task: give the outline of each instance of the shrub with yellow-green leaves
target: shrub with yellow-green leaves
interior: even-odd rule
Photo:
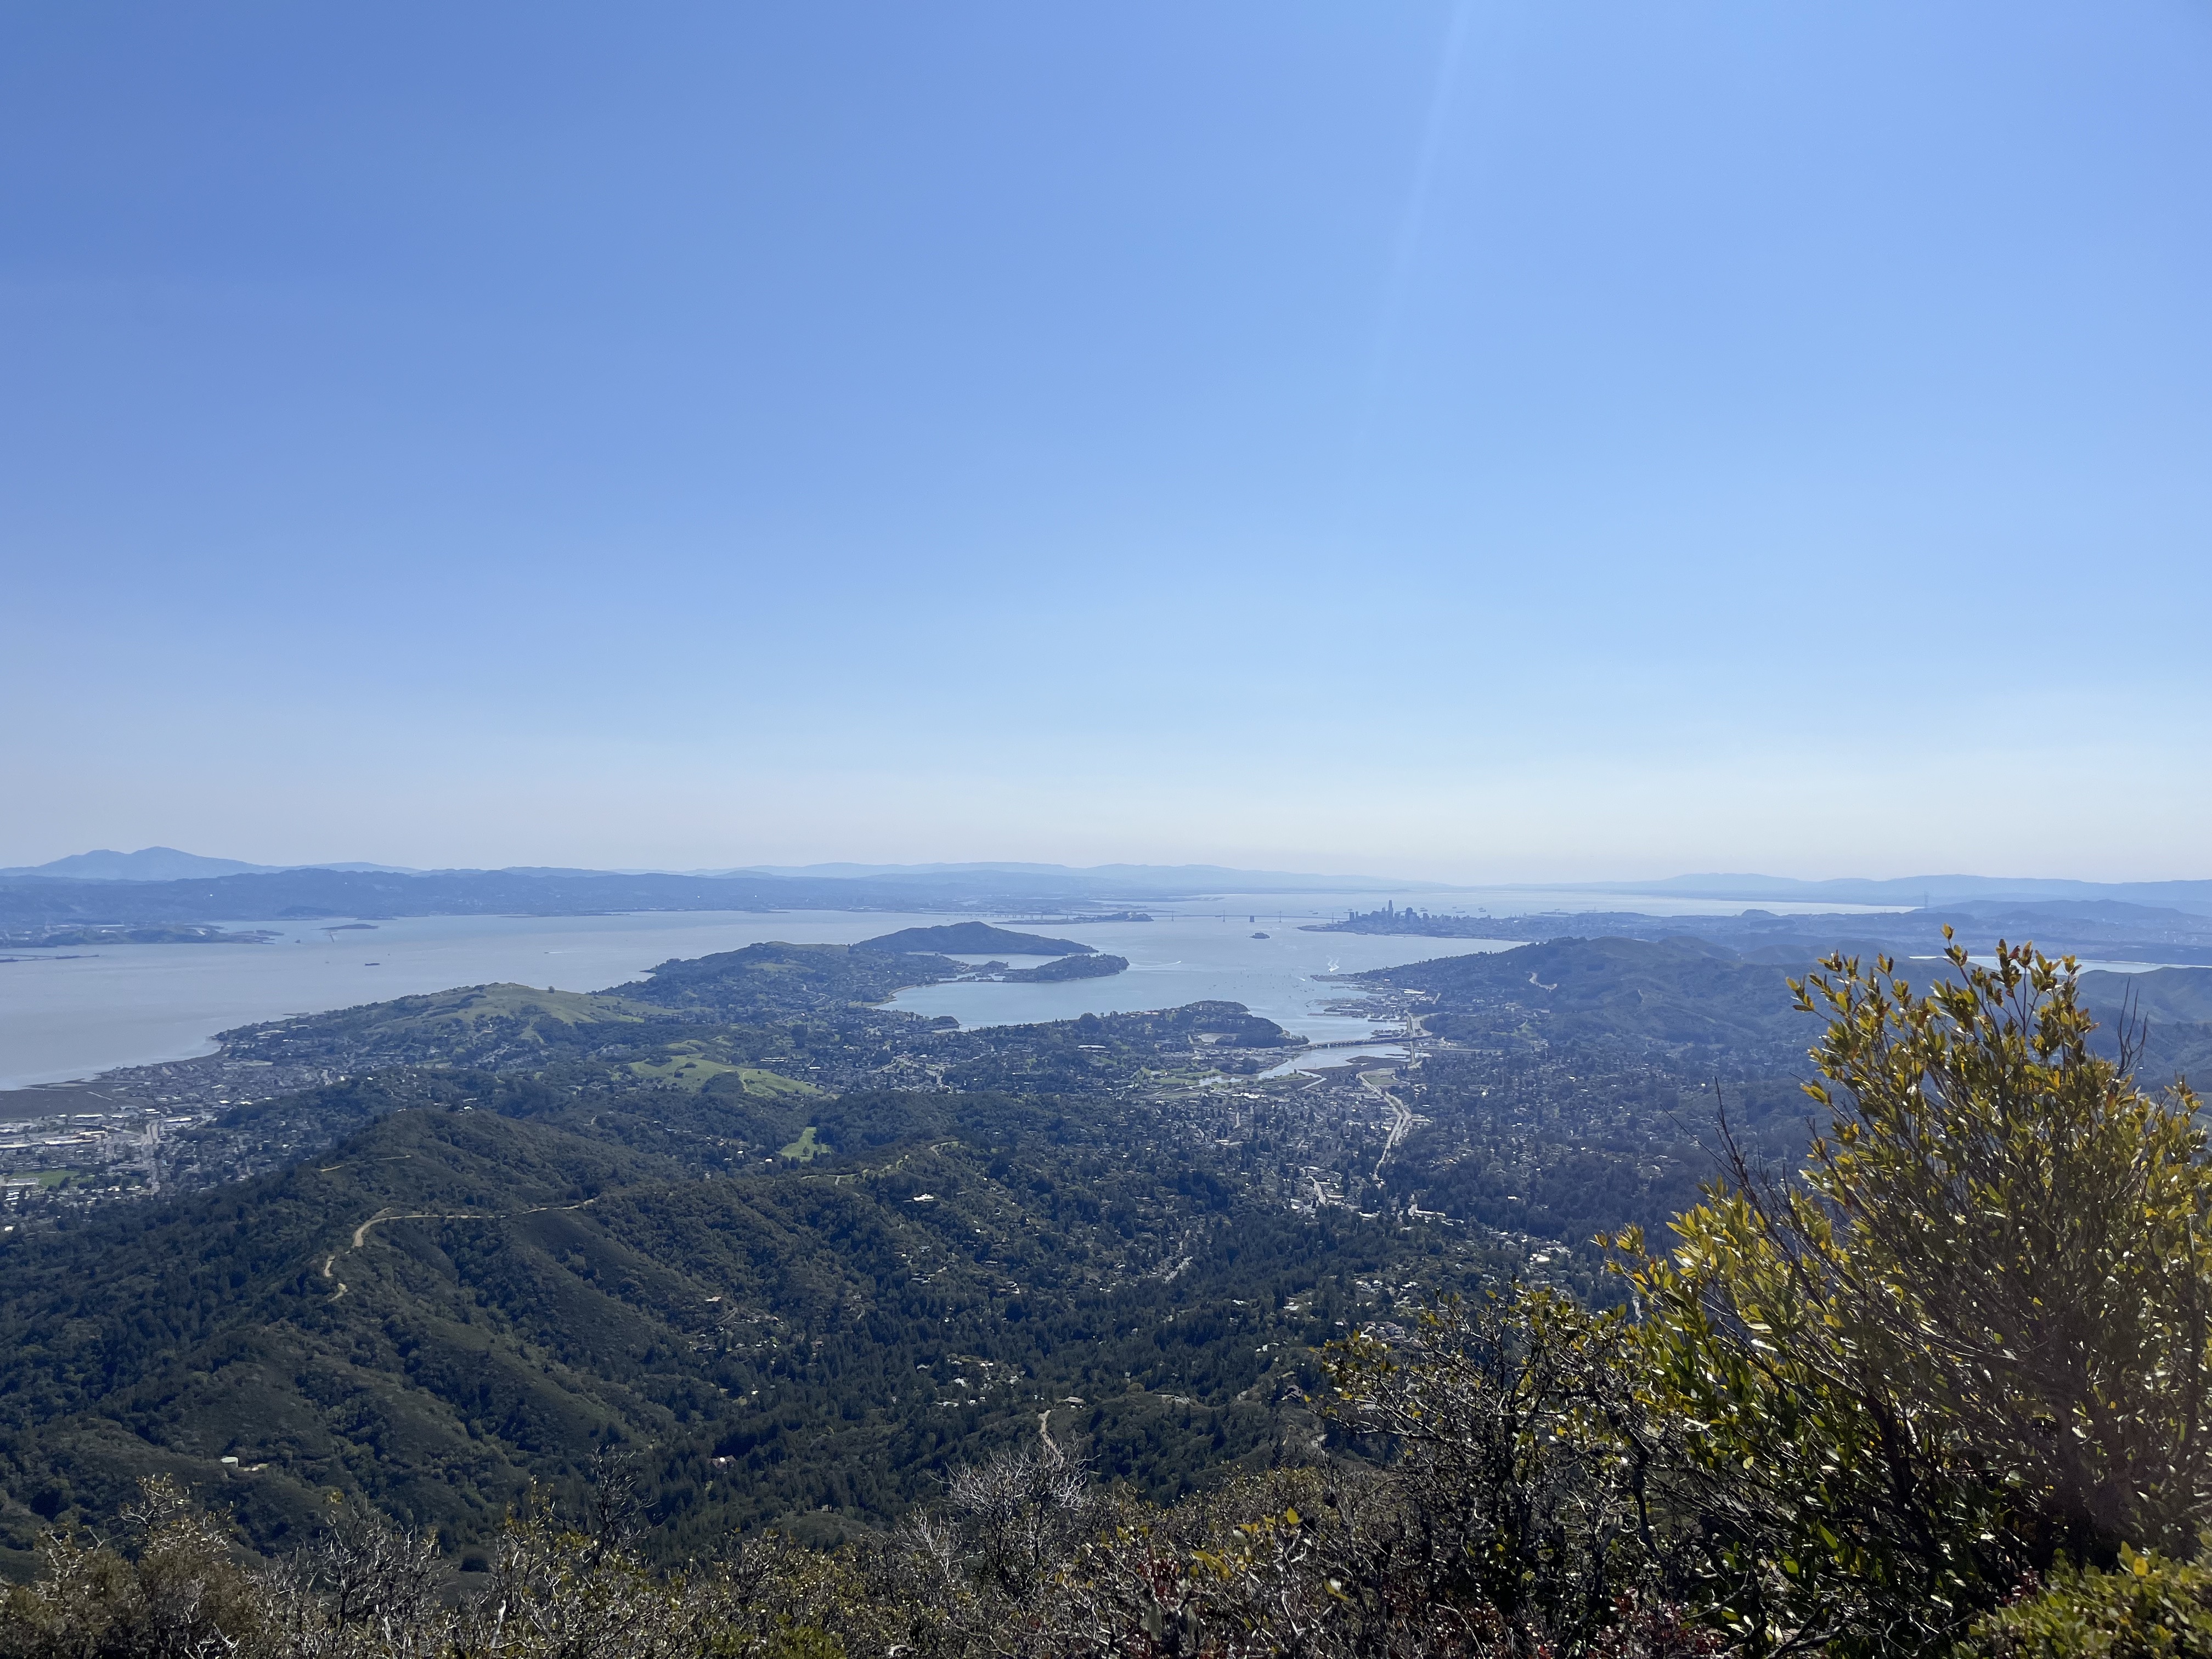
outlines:
[[[1957,1650],[1957,1659],[2212,1659],[2212,1567],[2124,1548],[2119,1566],[2110,1572],[2062,1566],[2052,1572],[2047,1585],[1981,1619]]]
[[[2071,963],[2003,946],[1987,967],[1953,947],[1950,977],[1918,996],[1889,963],[1832,958],[1796,989],[1800,1006],[1831,1016],[1808,1091],[1830,1116],[1800,1179],[1771,1182],[1737,1160],[1732,1179],[1675,1224],[1673,1250],[1647,1258],[1639,1236],[1623,1236],[1626,1279],[1638,1308],[1639,1395],[1669,1436],[1668,1500],[1695,1540],[1709,1611],[1752,1648],[1909,1652],[1945,1644],[2022,1577],[2061,1557],[2109,1563],[2122,1546],[2185,1547],[2212,1515],[2212,1166],[2185,1089],[2155,1100],[2133,1085],[2125,1062],[2095,1053]]]

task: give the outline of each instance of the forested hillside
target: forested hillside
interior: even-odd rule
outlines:
[[[353,1491],[460,1544],[488,1540],[532,1480],[570,1486],[600,1445],[644,1449],[656,1550],[672,1553],[769,1520],[818,1538],[890,1524],[957,1464],[1034,1434],[1040,1411],[1095,1444],[1103,1467],[1165,1498],[1231,1462],[1275,1456],[1320,1344],[1395,1300],[1399,1283],[1465,1285],[1498,1261],[1467,1239],[1413,1234],[1344,1212],[1311,1218],[1255,1200],[1214,1149],[1157,1112],[965,1091],[757,1103],[661,1093],[628,1102],[454,1072],[331,1088],[319,1109],[371,1125],[291,1170],[188,1199],[100,1214],[0,1252],[8,1545],[25,1550],[40,1521],[110,1513],[140,1474],[161,1471],[222,1494],[258,1546],[279,1548],[311,1526],[325,1490]],[[702,1168],[697,1139],[710,1127],[749,1146],[805,1137],[811,1160],[749,1153]],[[689,1115],[663,1136],[636,1115],[660,1102]]]
[[[361,1127],[325,1155],[251,1182],[72,1218],[6,1246],[1,1431],[17,1576],[0,1632],[8,1659],[88,1654],[682,1656],[1401,1656],[2185,1655],[2212,1651],[2212,1563],[2191,1559],[2212,1518],[2212,1451],[2194,1430],[2212,1399],[2212,1158],[2186,1093],[2154,1101],[2104,1058],[2073,975],[2026,951],[1977,967],[1960,951],[1929,994],[1838,961],[1784,1006],[1813,1024],[1818,1139],[1798,1180],[1778,1185],[1717,1121],[1720,1178],[1661,1246],[1632,1225],[1607,1238],[1609,1299],[1520,1229],[1389,1197],[1393,1169],[1561,1165],[1592,1212],[1660,1199],[1606,1178],[1662,1104],[1673,1066],[1737,1036],[1737,1086],[1762,1083],[1766,1038],[1728,963],[1606,945],[1412,969],[1413,1024],[1455,1016],[1460,1047],[1348,1080],[1174,1088],[1125,1065],[1057,1094],[940,1089],[781,1097],[418,1067],[332,1086],[321,1104]],[[1072,1050],[1160,1060],[1255,1033],[1225,1010],[1136,1018]],[[1297,1107],[1373,1100],[1372,1170],[1324,1156]],[[1611,998],[1640,1011],[1591,1067],[1569,1040]],[[1670,971],[1715,996],[1710,1019],[1686,1021],[1663,994]],[[2169,1018],[2194,1006],[2161,984],[2138,999]],[[656,1148],[651,1100],[690,1114]],[[803,1117],[799,1139],[767,1155],[749,1147]],[[112,1516],[112,1543],[72,1529]]]
[[[320,1586],[408,1561],[414,1651],[473,1652],[470,1609],[529,1606],[538,1627],[598,1631],[567,1653],[1153,1653],[1171,1626],[1194,1653],[1768,1653],[1811,1631],[1836,1653],[1936,1652],[2058,1560],[2181,1545],[2212,1513],[2151,1466],[2212,1369],[2161,1347],[2212,1309],[2212,1270],[2190,1255],[2212,1187],[2187,1100],[2156,1108],[2112,1072],[2116,1043],[2163,1061],[2199,1052],[2206,1011],[2193,978],[2072,978],[2021,955],[1995,976],[1956,954],[1923,1003],[1840,963],[1801,994],[1778,969],[1695,941],[1591,939],[1437,960],[1348,980],[1400,1022],[1407,1059],[1279,1072],[1298,1039],[1233,1003],[968,1031],[879,1006],[900,986],[962,969],[932,955],[774,944],[678,963],[592,997],[483,986],[233,1032],[227,1061],[324,1078],[157,1144],[161,1194],[73,1206],[65,1193],[26,1201],[0,1245],[0,1570],[46,1587],[16,1599],[0,1654],[142,1650],[67,1645],[80,1617],[142,1635],[184,1559],[202,1586],[180,1626],[308,1659],[277,1627],[352,1630]],[[1955,1370],[1971,1334],[1924,1334],[1996,1295],[1961,1280],[2016,1256],[2004,1284],[2052,1285],[2051,1354],[2117,1355],[2096,1398],[2134,1399],[2126,1423],[2086,1416],[2058,1370],[2007,1358],[2002,1387]],[[1871,1303],[1857,1263],[1899,1249],[1882,1205],[1989,1230],[1954,1255],[1906,1249]],[[1889,1473],[1859,1460],[1883,1416],[1942,1425]],[[2069,1217],[2045,1166],[2097,1158],[2063,1191],[2172,1191]],[[137,1515],[137,1565],[68,1539]],[[1765,1358],[1778,1273],[1790,1282],[1788,1364]],[[1932,1272],[1918,1325],[1891,1328],[1894,1285]],[[2042,1421],[2075,1420],[2096,1456],[2051,1460]],[[233,1552],[325,1564],[240,1578]],[[675,1644],[638,1648],[607,1609],[621,1605]],[[2005,1195],[1962,1203],[1948,1159]],[[1646,1253],[1672,1222],[1694,1249]],[[2118,1304],[2096,1285],[2149,1272]]]

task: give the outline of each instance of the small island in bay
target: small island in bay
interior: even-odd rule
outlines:
[[[1095,953],[1067,956],[1032,968],[1007,970],[997,976],[1006,982],[1052,982],[1111,976],[1125,971],[1129,966],[1127,959],[1119,955]]]
[[[854,949],[895,953],[927,953],[945,955],[1030,955],[1055,957],[1092,954],[1097,947],[1074,941],[1010,931],[975,921],[933,927],[908,928],[859,943]]]

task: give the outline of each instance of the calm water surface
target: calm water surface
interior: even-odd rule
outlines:
[[[279,932],[279,941],[265,945],[125,945],[52,953],[15,951],[0,963],[0,1090],[84,1078],[111,1069],[210,1053],[216,1032],[246,1024],[471,984],[507,981],[589,992],[634,979],[655,963],[769,941],[850,943],[904,927],[943,923],[944,915],[796,911],[765,915],[698,912],[587,917],[422,917],[379,921],[368,931],[333,931],[327,922],[231,923]],[[896,998],[894,1006],[925,1014],[951,1013],[966,1024],[1022,1023],[1169,1006],[1206,998],[1237,1001],[1314,1040],[1366,1036],[1375,1022],[1327,1007],[1357,993],[1318,976],[1499,947],[1480,940],[1300,933],[1298,925],[1379,905],[1374,895],[1225,896],[1146,908],[1156,921],[1066,927],[1060,933],[1130,958],[1130,971],[1110,979],[1041,985],[969,984],[921,988]],[[1662,914],[1733,913],[1741,903],[1503,890],[1396,894],[1396,903],[1461,914],[1604,908]]]
[[[230,926],[278,931],[283,938],[267,945],[123,945],[55,953],[0,952],[15,959],[0,962],[0,1090],[78,1079],[118,1067],[211,1053],[214,1033],[241,1024],[466,985],[507,981],[574,991],[604,990],[672,957],[696,957],[769,939],[847,944],[906,926],[935,924],[943,916],[845,913],[677,913],[583,917],[422,917],[377,921],[373,931],[330,932],[328,923],[240,922]]]
[[[1112,978],[1036,984],[971,982],[916,987],[894,997],[891,1006],[926,1015],[951,1014],[964,1025],[1024,1024],[1068,1018],[1082,1014],[1157,1010],[1206,1000],[1234,1000],[1314,1042],[1361,1037],[1376,1030],[1375,1020],[1328,1006],[1360,997],[1359,988],[1328,980],[1328,975],[1507,946],[1510,942],[1313,933],[1258,912],[1183,915],[1157,908],[1152,923],[1103,923],[1066,927],[1063,934],[1129,959],[1130,969]]]
[[[1129,959],[1129,971],[1109,979],[1040,984],[945,983],[899,993],[890,1006],[927,1015],[951,1014],[965,1025],[1020,1024],[1073,1018],[1082,1013],[1157,1010],[1206,999],[1236,1001],[1310,1040],[1326,1042],[1365,1037],[1378,1028],[1373,1019],[1331,1006],[1359,997],[1358,988],[1331,981],[1328,975],[1509,947],[1517,940],[1307,933],[1300,926],[1382,907],[1385,898],[1370,894],[1317,892],[1296,895],[1231,895],[1142,907],[1156,919],[1147,923],[1097,923],[1064,928],[1064,934]],[[1633,898],[1534,890],[1439,890],[1389,895],[1389,902],[1441,915],[1533,914],[1549,911],[1636,910],[1652,915],[1738,914],[1744,902],[1673,898]],[[1278,1071],[1344,1064],[1353,1053],[1328,1051],[1297,1059]],[[1366,1051],[1388,1059],[1406,1051],[1379,1044]],[[1775,910],[1834,911],[1836,906],[1773,906]]]

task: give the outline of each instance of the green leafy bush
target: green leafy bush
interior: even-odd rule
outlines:
[[[2062,1566],[2052,1572],[2047,1587],[1982,1619],[1957,1650],[1957,1659],[2212,1659],[2212,1567],[2124,1550],[2120,1568],[2111,1572]]]

